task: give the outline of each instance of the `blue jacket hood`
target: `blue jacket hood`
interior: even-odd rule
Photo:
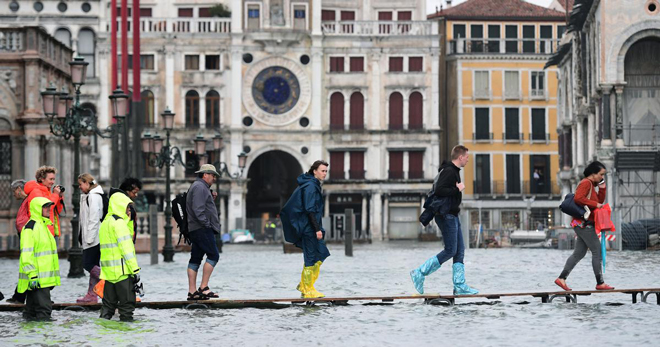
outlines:
[[[319,185],[320,185],[320,181],[312,175],[308,173],[304,173],[297,177],[297,182],[299,186],[302,186],[306,184],[313,183]]]

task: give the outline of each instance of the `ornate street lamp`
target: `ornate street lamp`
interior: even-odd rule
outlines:
[[[113,137],[117,132],[117,127],[111,127],[104,129],[98,129],[96,115],[93,110],[80,106],[80,87],[85,84],[87,67],[89,63],[80,57],[76,57],[73,61],[69,63],[72,83],[75,91],[75,97],[70,96],[67,91],[58,92],[53,83],[41,93],[44,113],[49,123],[50,131],[54,136],[63,138],[67,141],[73,137],[74,159],[72,203],[73,207],[73,216],[71,220],[72,232],[71,246],[68,252],[69,256],[70,266],[68,277],[80,277],[84,276],[82,264],[82,250],[78,242],[80,199],[80,193],[77,179],[80,173],[80,136],[95,134],[104,137]],[[119,123],[123,121],[123,117],[116,117]],[[114,107],[116,102],[111,98]]]
[[[157,133],[152,137],[149,133],[145,133],[141,139],[143,152],[148,155],[148,162],[150,166],[161,169],[165,166],[166,191],[165,194],[166,205],[165,212],[165,244],[163,248],[164,262],[173,262],[174,248],[172,244],[172,231],[171,218],[172,214],[170,196],[170,167],[178,163],[185,166],[182,160],[181,151],[178,147],[171,146],[170,141],[170,133],[173,127],[175,113],[167,108],[161,115],[163,119],[163,129],[166,133],[165,144],[163,147],[163,140]]]

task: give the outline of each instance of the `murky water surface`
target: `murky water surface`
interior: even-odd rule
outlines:
[[[454,307],[426,305],[420,300],[400,302],[387,306],[298,306],[280,309],[188,310],[181,309],[165,310],[137,309],[135,323],[100,320],[97,311],[87,312],[53,311],[55,321],[46,323],[24,322],[18,312],[0,312],[0,346],[44,345],[137,346],[423,346],[537,346],[560,345],[605,346],[660,346],[660,307],[654,302],[632,304],[629,294],[602,294],[578,298],[578,305],[559,301],[543,305],[538,298],[525,297],[496,300],[458,300]],[[356,246],[353,258],[343,256],[343,246],[330,246],[332,255],[323,266],[316,288],[329,296],[381,295],[410,294],[414,291],[407,272],[441,249],[440,243],[391,242]],[[283,254],[281,246],[230,245],[225,248],[210,285],[223,298],[268,298],[297,297],[295,287],[299,279],[302,262],[302,254]],[[518,249],[467,250],[466,265],[468,283],[486,293],[557,290],[553,282],[571,251]],[[660,252],[609,252],[605,278],[608,283],[620,288],[660,287]],[[189,254],[176,254],[174,263],[149,266],[149,255],[139,255],[147,301],[185,300],[187,289],[186,268]],[[68,261],[61,260],[62,285],[52,292],[54,302],[72,302],[87,289],[87,279],[67,279]],[[567,282],[575,289],[592,289],[595,284],[588,256],[576,268]],[[447,264],[425,281],[426,292],[451,293],[451,266]],[[18,260],[0,259],[0,290],[7,295],[14,289]]]

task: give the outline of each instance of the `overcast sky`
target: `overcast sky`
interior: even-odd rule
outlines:
[[[427,0],[427,14],[434,13],[435,13],[436,9],[436,5],[439,9],[442,3],[444,7],[446,3],[445,0]],[[542,6],[547,7],[553,1],[551,0],[525,0],[525,1]],[[451,5],[457,5],[467,0],[454,0]]]

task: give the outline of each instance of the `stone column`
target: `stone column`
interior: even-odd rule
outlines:
[[[380,60],[381,56],[378,54],[374,54],[371,58],[372,63],[369,65],[372,71],[371,82],[371,100],[370,104],[371,112],[371,117],[369,117],[366,125],[366,129],[371,130],[378,130],[383,129],[383,125],[381,111],[381,104],[385,100],[381,100],[381,94],[382,88],[380,80],[381,75],[380,66]]]
[[[229,230],[241,228],[245,225],[245,201],[246,185],[247,181],[243,179],[231,181],[230,196],[229,194],[228,218]],[[243,222],[241,224],[237,224],[237,219]]]
[[[200,91],[199,104],[199,119],[200,129],[205,129],[206,127],[206,90],[202,91]]]
[[[165,48],[165,57],[166,61],[165,66],[166,100],[166,107],[169,107],[172,112],[178,113],[176,107],[174,97],[175,85],[174,81],[175,61],[175,48],[171,45],[167,45]]]
[[[603,89],[602,104],[602,142],[601,142],[603,146],[610,146],[612,137],[611,116],[611,107],[610,103],[611,87],[606,85]]]
[[[381,227],[382,217],[382,204],[381,193],[377,191],[374,191],[371,196],[371,212],[370,216],[371,222],[371,232],[373,240],[380,239],[382,240],[382,231]]]
[[[318,36],[322,35],[321,26],[321,17],[322,9],[321,0],[312,0],[312,35],[314,36]]]
[[[584,152],[585,141],[584,136],[584,129],[583,131],[584,126],[582,120],[578,119],[576,122],[577,129],[576,133],[577,143],[577,158],[576,156],[578,166],[584,166],[585,163]]]
[[[367,213],[368,215],[367,204],[368,198],[366,193],[362,195],[361,215],[361,229],[363,233],[367,230]]]
[[[622,85],[615,86],[616,98],[616,127],[615,125],[616,131],[616,147],[623,146],[624,141],[623,134],[623,121],[624,123],[623,116],[623,96],[624,86]]]
[[[324,199],[325,200],[324,205],[324,215],[325,217],[329,217],[330,215],[329,209],[330,205],[330,193],[326,192]]]
[[[312,50],[312,97],[311,104],[312,108],[311,119],[311,129],[318,131],[322,129],[322,116],[324,113],[322,109],[323,101],[323,85],[322,81],[323,75],[323,64],[322,37],[314,38]],[[320,13],[319,14],[319,23],[320,21]],[[317,10],[320,12],[320,8]],[[319,25],[319,31],[320,29],[320,23]]]
[[[382,225],[382,240],[389,240],[389,194],[385,193],[385,198],[383,204],[383,212],[382,214],[383,218]]]
[[[590,112],[588,115],[588,126],[589,128],[587,132],[588,141],[587,144],[587,148],[588,158],[584,159],[590,162],[595,155],[596,148],[595,150],[596,144],[596,117],[594,113]]]
[[[231,56],[231,81],[230,85],[231,95],[231,128],[241,128],[242,108],[242,68],[241,70],[242,52],[241,47],[232,47]]]
[[[20,136],[11,137],[12,149],[12,174],[11,172],[12,179],[25,179],[26,181],[31,179],[29,173],[25,171],[25,158],[30,158],[25,156],[27,142],[26,137]]]
[[[403,129],[409,129],[409,95],[405,95],[403,101]]]
[[[33,180],[37,169],[39,168],[40,164],[39,160],[40,156],[40,137],[37,135],[30,135],[26,137],[25,148],[24,152],[25,154],[25,158],[30,158],[33,160],[25,160],[23,168],[24,176],[26,180]]]
[[[219,202],[219,206],[220,210],[219,212],[220,216],[221,228],[221,233],[227,233],[228,231],[227,227],[227,222],[225,222],[225,218],[226,220],[228,216],[226,213],[226,197],[224,196],[219,196],[220,201]]]

